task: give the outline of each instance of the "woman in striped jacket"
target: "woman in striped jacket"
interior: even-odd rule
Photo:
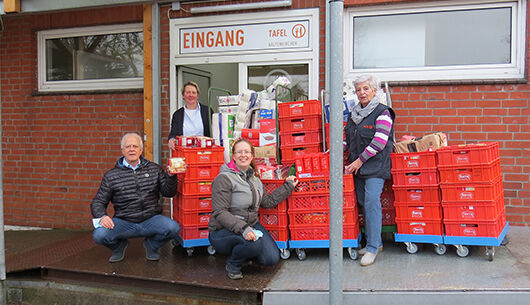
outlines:
[[[353,173],[358,204],[362,207],[365,217],[365,231],[367,242],[366,248],[361,249],[359,253],[363,256],[360,263],[362,267],[373,264],[377,255],[378,251],[382,250],[382,240],[381,236],[382,222],[382,209],[380,199],[385,180],[391,177],[391,164],[390,155],[393,145],[393,123],[396,113],[389,107],[381,104],[376,94],[379,86],[374,76],[364,75],[357,78],[354,83],[359,103],[353,107],[345,129],[346,137],[349,153],[350,164],[346,168],[346,173]]]

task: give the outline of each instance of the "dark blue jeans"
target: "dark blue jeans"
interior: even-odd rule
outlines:
[[[226,229],[222,229],[215,231],[210,231],[209,236],[209,241],[216,251],[224,255],[229,255],[227,263],[232,270],[241,270],[241,267],[247,262],[251,260],[261,265],[273,265],[278,263],[280,259],[280,252],[275,242],[266,229],[259,223],[258,223],[252,227],[263,232],[263,236],[256,241],[247,241],[241,234],[237,234]]]
[[[168,241],[177,237],[179,232],[180,228],[177,222],[163,215],[159,214],[139,223],[136,223],[113,217],[114,229],[108,229],[101,227],[94,230],[93,235],[94,242],[108,247],[112,250],[116,249],[121,242],[128,239],[138,237],[145,237],[147,243],[152,249],[157,250],[161,247]]]

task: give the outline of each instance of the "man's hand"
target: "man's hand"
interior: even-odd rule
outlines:
[[[100,223],[102,227],[109,229],[113,229],[114,228],[114,224],[112,218],[107,215],[106,215],[102,217],[99,223]]]
[[[174,150],[176,145],[177,140],[175,138],[171,138],[170,140],[169,138],[168,145],[168,146],[170,150]]]

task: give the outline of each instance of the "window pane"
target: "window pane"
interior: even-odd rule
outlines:
[[[308,99],[309,86],[308,69],[308,64],[289,64],[285,65],[248,66],[248,88],[257,92],[267,89],[278,77],[283,76],[287,77],[291,83],[292,98],[295,101]],[[289,101],[290,97],[290,92],[279,87],[278,92],[278,99],[284,101]]]
[[[413,67],[459,65],[498,64],[506,64],[511,62],[511,8],[497,8],[451,11],[354,17],[354,36],[353,69],[403,67]]]
[[[121,78],[134,78],[143,76],[143,32],[132,32],[104,35],[86,36],[52,39],[46,39],[46,77],[48,81],[71,80],[106,79]]]

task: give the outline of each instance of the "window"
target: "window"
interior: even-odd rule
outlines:
[[[143,88],[143,36],[141,24],[129,24],[127,25],[118,25],[44,31],[38,32],[38,75],[39,91],[75,91],[98,90]]]
[[[441,3],[429,3],[384,7],[369,7],[362,9],[349,10],[345,15],[348,20],[345,24],[345,68],[348,79],[358,74],[371,73],[386,81],[513,79],[524,77],[526,10],[526,0],[501,1],[467,1],[464,5],[461,1],[448,6],[447,2]]]

